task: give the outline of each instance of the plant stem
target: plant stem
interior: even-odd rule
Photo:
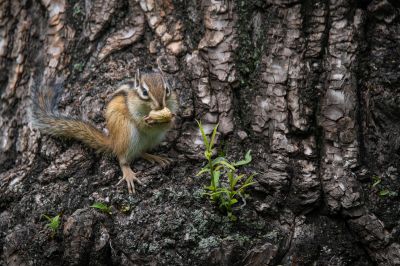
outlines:
[[[214,171],[212,161],[211,155],[208,159],[210,169],[211,179],[211,183],[213,190],[213,192],[216,192],[216,186],[214,176]]]

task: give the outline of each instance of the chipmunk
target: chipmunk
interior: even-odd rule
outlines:
[[[117,157],[122,173],[122,177],[118,184],[125,180],[130,194],[135,192],[134,182],[142,184],[130,166],[131,162],[139,156],[147,160],[163,164],[169,162],[168,158],[145,153],[160,143],[171,126],[178,105],[176,96],[162,74],[158,72],[142,73],[138,71],[134,78],[123,83],[113,95],[106,108],[105,116],[108,135],[87,122],[81,120],[59,115],[55,108],[59,91],[57,87],[45,90],[33,89],[31,117],[33,121],[32,125],[44,133],[54,136],[76,139],[98,151],[112,153]]]

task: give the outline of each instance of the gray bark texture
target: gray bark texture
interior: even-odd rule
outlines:
[[[400,2],[396,0],[55,0],[0,0],[0,265],[400,265]],[[136,69],[153,69],[158,65],[171,80],[181,103],[174,127],[155,153],[173,158],[173,163],[164,168],[139,159],[131,165],[145,185],[137,187],[137,195],[130,196],[125,185],[115,186],[121,174],[116,158],[99,154],[76,141],[53,138],[33,129],[29,117],[31,91],[34,86],[50,86],[56,81],[62,81],[64,89],[57,107],[60,113],[88,121],[104,129],[104,108],[120,81],[134,76]],[[235,224],[202,196],[202,188],[209,183],[208,177],[195,175],[204,164],[202,140],[195,119],[202,120],[207,133],[219,122],[218,146],[230,159],[239,160],[248,149],[252,149],[253,161],[244,171],[258,173],[245,206],[235,209],[239,219]],[[42,214],[53,216],[61,213],[61,226],[53,237]],[[113,208],[110,216],[89,207],[95,202],[105,202]]]

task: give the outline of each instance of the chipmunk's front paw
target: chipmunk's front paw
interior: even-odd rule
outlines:
[[[141,185],[143,185],[143,183],[137,178],[135,173],[131,170],[132,171],[124,172],[123,178],[122,176],[121,180],[116,184],[119,185],[124,179],[127,183],[128,189],[129,194],[134,194],[135,192],[135,182]]]

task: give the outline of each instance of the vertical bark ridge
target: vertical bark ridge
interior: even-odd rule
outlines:
[[[328,44],[328,53],[326,57],[327,82],[321,104],[320,123],[324,132],[321,168],[321,177],[327,206],[332,213],[340,213],[345,217],[349,218],[348,222],[349,228],[355,232],[363,243],[367,246],[371,256],[380,263],[394,265],[387,255],[386,245],[388,244],[388,233],[379,219],[365,208],[364,201],[361,195],[362,188],[356,178],[355,169],[360,166],[359,157],[358,129],[360,125],[357,124],[357,83],[355,71],[357,67],[357,60],[359,45],[358,33],[362,30],[365,19],[364,11],[355,8],[347,1],[331,1],[329,5],[330,19],[330,24]]]
[[[252,124],[253,130],[268,137],[271,151],[271,164],[269,170],[262,176],[260,181],[266,185],[274,188],[278,194],[283,194],[291,183],[294,193],[290,199],[290,204],[294,205],[297,212],[301,212],[318,202],[320,194],[320,185],[316,173],[316,165],[314,159],[316,151],[315,137],[310,132],[310,117],[313,110],[305,106],[302,100],[302,91],[305,87],[305,74],[306,65],[302,62],[305,51],[305,41],[302,33],[303,21],[301,10],[301,4],[297,4],[287,7],[271,6],[271,16],[277,16],[269,21],[266,39],[266,53],[262,58],[260,92],[255,97],[255,103],[253,103],[254,120]],[[290,172],[294,173],[293,181],[291,176]]]

